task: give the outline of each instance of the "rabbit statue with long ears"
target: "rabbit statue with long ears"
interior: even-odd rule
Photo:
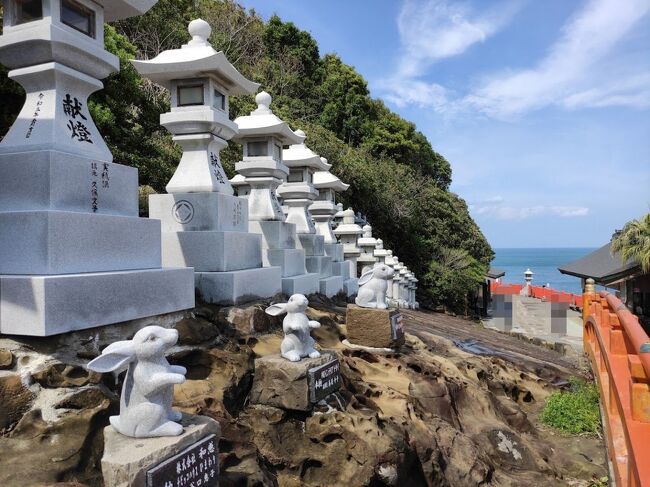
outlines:
[[[318,321],[309,320],[305,312],[306,312],[309,302],[305,296],[301,294],[295,294],[290,297],[287,303],[275,304],[266,309],[266,313],[272,316],[278,316],[287,313],[283,320],[283,329],[285,336],[281,344],[281,354],[284,358],[293,362],[299,361],[305,357],[316,358],[320,357],[320,353],[314,348],[315,341],[310,334],[310,330],[321,326]]]
[[[386,264],[378,263],[371,268],[366,270],[359,279],[359,290],[355,302],[359,306],[365,308],[387,309],[386,296],[388,285],[388,280],[392,278],[394,274],[394,269]]]
[[[174,385],[185,382],[186,369],[181,366],[170,365],[165,356],[165,352],[177,343],[179,333],[174,329],[166,329],[159,326],[148,326],[139,330],[131,340],[115,342],[104,349],[101,355],[90,362],[87,367],[91,370],[102,373],[127,371],[122,390],[119,416],[110,416],[110,423],[118,432],[126,436],[138,438],[169,436],[179,436],[183,431],[183,427],[177,423],[182,417],[181,413],[173,411],[171,407]]]

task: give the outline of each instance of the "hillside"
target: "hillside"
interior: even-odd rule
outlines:
[[[443,305],[462,314],[469,310],[467,296],[482,278],[494,253],[469,213],[465,201],[449,191],[452,174],[450,163],[433,149],[429,141],[414,125],[389,110],[382,101],[371,98],[365,79],[335,54],[321,55],[318,45],[310,34],[275,16],[266,22],[255,13],[227,0],[161,0],[148,14],[105,27],[107,49],[121,58],[122,72],[105,80],[105,90],[94,95],[90,103],[95,121],[118,162],[139,168],[141,183],[162,192],[181,155],[170,136],[159,124],[159,114],[169,109],[168,93],[141,79],[127,61],[133,58],[151,58],[166,49],[176,48],[188,41],[187,22],[199,16],[213,26],[211,41],[246,76],[260,83],[274,98],[273,111],[296,128],[307,131],[309,146],[333,163],[332,171],[352,187],[340,197],[344,204],[364,213],[373,224],[375,236],[380,237],[420,279],[420,302],[426,306]],[[22,94],[19,86],[6,78],[6,71],[2,70],[0,76],[0,135],[7,131],[22,105]],[[253,97],[239,97],[231,99],[231,118],[248,113],[254,106]],[[223,153],[224,165],[231,178],[242,147],[232,143]]]

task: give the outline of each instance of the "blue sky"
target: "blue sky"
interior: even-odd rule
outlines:
[[[439,0],[239,0],[246,8],[253,8],[266,19],[274,13],[310,32],[320,44],[321,54],[335,52],[367,78],[372,96],[384,99],[392,109],[416,124],[436,149],[451,162],[454,175],[452,189],[470,204],[471,212],[493,247],[595,247],[607,242],[615,228],[650,211],[650,0],[497,0],[487,1]]]

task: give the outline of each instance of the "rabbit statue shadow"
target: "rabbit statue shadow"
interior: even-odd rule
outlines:
[[[387,309],[386,296],[388,285],[388,280],[392,278],[394,274],[394,269],[386,264],[377,263],[371,268],[365,271],[359,279],[359,290],[355,302],[359,306],[365,308]]]
[[[287,313],[283,320],[283,331],[285,336],[281,344],[281,355],[286,359],[293,362],[299,361],[304,357],[316,358],[320,357],[320,353],[314,348],[315,341],[310,334],[311,329],[321,327],[318,321],[309,320],[305,313],[307,309],[309,302],[305,296],[300,294],[295,294],[290,297],[287,303],[274,304],[266,309],[266,313],[272,316],[278,316]]]
[[[179,421],[182,416],[180,412],[176,412],[171,409],[174,385],[185,382],[186,369],[181,366],[170,365],[165,356],[165,352],[178,342],[178,332],[174,329],[166,329],[159,326],[147,326],[138,331],[131,340],[115,342],[104,349],[101,355],[90,362],[87,369],[103,373],[110,372],[119,373],[127,368],[127,373],[123,384],[120,402],[120,415],[110,417],[110,423],[118,432],[126,436],[140,438],[181,435],[183,427],[174,421]]]

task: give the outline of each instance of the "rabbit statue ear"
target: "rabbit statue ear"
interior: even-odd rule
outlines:
[[[127,368],[129,363],[135,359],[135,346],[133,342],[129,340],[116,342],[106,347],[100,356],[88,363],[87,368],[93,371],[102,373],[109,372],[118,372]]]
[[[374,268],[372,268],[367,270],[363,273],[359,279],[358,283],[359,287],[369,282],[372,278],[374,274]]]
[[[276,304],[272,305],[265,310],[266,313],[272,316],[278,316],[282,314],[286,313],[286,311],[287,303],[279,303],[281,304]]]

